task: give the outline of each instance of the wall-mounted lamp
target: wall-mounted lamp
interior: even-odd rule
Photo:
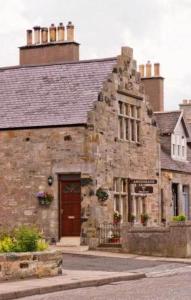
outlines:
[[[48,178],[48,184],[50,187],[53,183],[53,178],[54,177],[50,176]]]

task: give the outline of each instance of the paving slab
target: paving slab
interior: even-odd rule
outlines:
[[[16,299],[24,297],[48,293],[77,288],[98,286],[120,281],[137,280],[143,278],[145,278],[145,274],[140,272],[110,272],[90,271],[68,270],[64,270],[62,275],[54,277],[37,279],[23,280],[11,282],[0,283],[0,300],[7,300]]]

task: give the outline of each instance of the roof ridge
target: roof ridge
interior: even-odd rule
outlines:
[[[98,62],[109,61],[113,61],[117,59],[117,57],[110,57],[106,58],[103,58],[91,59],[75,61],[69,61],[61,62],[41,64],[29,65],[18,65],[12,66],[0,67],[0,72],[4,70],[19,69],[39,67],[43,67],[57,65],[78,64],[87,63]]]
[[[162,112],[158,111],[159,112],[154,112],[154,114],[162,114],[175,113],[181,113],[181,110],[174,110],[172,111],[166,111]]]

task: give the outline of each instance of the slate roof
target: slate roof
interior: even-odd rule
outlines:
[[[161,169],[174,171],[178,172],[191,173],[191,163],[189,162],[184,162],[173,160],[168,153],[166,153],[162,148],[161,150]]]
[[[160,129],[161,134],[169,134],[173,133],[174,130],[179,118],[181,114],[181,111],[173,111],[169,112],[155,112],[154,115],[157,125]]]
[[[93,103],[97,100],[99,92],[103,83],[111,72],[116,62],[116,58],[107,58],[109,59],[94,60],[48,65],[22,67],[0,68],[0,129],[46,126],[71,125],[74,124],[85,124],[87,121],[87,112],[93,108]]]

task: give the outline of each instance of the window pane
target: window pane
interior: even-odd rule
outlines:
[[[123,129],[123,118],[121,117],[119,117],[119,138],[122,139],[124,138]]]
[[[136,131],[137,129],[137,142],[141,141],[140,140],[140,122],[137,122],[136,126],[137,125]]]
[[[120,212],[121,211],[120,206],[120,199],[118,195],[115,195],[114,200],[114,210]]]
[[[125,119],[125,139],[128,140],[129,138],[129,119]]]
[[[119,102],[119,113],[122,114],[123,114],[123,104],[120,100]]]
[[[122,179],[122,191],[123,193],[127,193],[127,183],[126,179]]]
[[[119,194],[120,190],[120,178],[116,178],[116,192],[118,192]]]
[[[135,131],[134,124],[135,126],[134,121],[135,120],[131,120],[130,122],[131,126],[131,140],[134,141],[135,141]]]
[[[178,156],[180,156],[180,145],[178,145]]]
[[[130,107],[130,116],[133,117],[134,117],[134,106],[132,104]]]
[[[182,155],[184,158],[185,155],[184,146],[182,146]]]

